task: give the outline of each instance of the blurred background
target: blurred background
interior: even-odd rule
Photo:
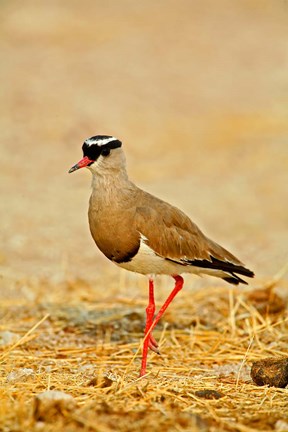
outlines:
[[[91,179],[87,169],[68,175],[68,169],[80,159],[82,141],[91,135],[102,134],[114,135],[123,141],[130,176],[138,185],[182,208],[208,236],[228,248],[256,272],[258,281],[269,279],[287,262],[288,226],[288,1],[248,0],[160,1],[108,0],[19,1],[1,1],[0,13],[1,81],[1,168],[0,172],[1,204],[1,234],[0,257],[2,278],[47,278],[53,280],[80,278],[91,280],[106,274],[113,282],[121,270],[109,263],[96,248],[89,233],[87,211]]]

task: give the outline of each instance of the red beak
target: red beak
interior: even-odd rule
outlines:
[[[71,173],[81,168],[86,167],[90,164],[94,162],[95,161],[91,160],[86,156],[85,156],[76,164],[72,167],[70,169],[68,172]]]

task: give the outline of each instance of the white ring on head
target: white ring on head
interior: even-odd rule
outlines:
[[[107,144],[112,141],[116,141],[118,139],[114,137],[109,137],[107,138],[89,138],[85,140],[85,143],[89,146],[96,144],[98,146],[102,146]]]

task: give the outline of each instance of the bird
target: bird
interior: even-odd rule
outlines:
[[[92,172],[92,191],[89,203],[88,217],[91,235],[99,249],[108,259],[121,268],[148,276],[149,284],[149,297],[146,312],[146,321],[143,341],[140,377],[147,375],[147,358],[149,349],[159,354],[159,346],[152,332],[169,305],[182,288],[184,283],[182,273],[192,273],[200,276],[204,274],[218,277],[231,284],[248,284],[241,276],[250,278],[254,277],[254,273],[250,270],[237,258],[221,246],[206,236],[186,214],[176,207],[137,187],[128,177],[126,169],[126,160],[121,141],[116,137],[108,135],[95,135],[85,140],[82,146],[83,158],[70,169],[69,173],[85,167]],[[171,275],[175,281],[175,286],[156,315],[154,291],[154,283],[156,275]]]

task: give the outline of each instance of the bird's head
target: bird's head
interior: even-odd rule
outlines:
[[[69,170],[69,174],[81,168],[87,167],[93,173],[98,171],[102,168],[108,165],[111,168],[116,165],[118,165],[116,155],[119,151],[119,149],[122,145],[121,141],[116,138],[112,136],[102,135],[98,135],[89,138],[84,141],[82,148],[83,154],[83,158]]]

